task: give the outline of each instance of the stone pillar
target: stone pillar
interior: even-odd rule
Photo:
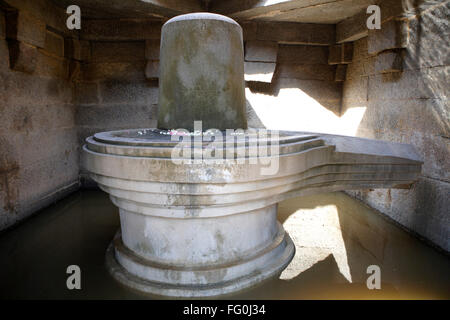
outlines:
[[[181,128],[193,130],[194,121],[199,120],[203,121],[202,126],[204,130],[213,128],[222,130],[239,128],[246,129],[247,125],[245,110],[244,74],[242,29],[235,21],[227,17],[215,14],[205,13],[194,13],[175,17],[166,22],[162,28],[160,56],[160,82],[158,128],[173,129]]]

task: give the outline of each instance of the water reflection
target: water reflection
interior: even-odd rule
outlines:
[[[239,299],[416,299],[450,298],[450,259],[404,232],[361,203],[341,193],[330,193],[322,195],[291,199],[279,204],[279,219],[294,239],[297,250],[296,257],[280,277],[265,282],[258,286],[224,298]],[[118,211],[111,203],[105,193],[95,190],[85,190],[74,194],[38,214],[14,229],[0,235],[0,298],[79,299],[137,299],[162,298],[141,294],[120,285],[108,274],[104,264],[105,250],[119,225]],[[78,264],[82,271],[82,290],[66,290],[66,267],[72,264]],[[366,268],[373,263],[381,267],[382,290],[368,290],[366,286]]]

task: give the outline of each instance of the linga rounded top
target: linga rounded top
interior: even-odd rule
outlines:
[[[201,121],[204,129],[247,129],[244,72],[244,55],[242,33],[242,28],[233,20],[222,15],[207,13],[193,13],[175,17],[166,22],[162,29],[160,51],[158,129],[177,129],[182,128],[190,131],[194,130],[194,121]]]
[[[175,22],[179,21],[188,20],[218,20],[234,24],[240,27],[240,25],[234,20],[228,17],[223,15],[205,12],[195,12],[197,13],[192,13],[180,15],[172,18],[167,21],[164,25]]]

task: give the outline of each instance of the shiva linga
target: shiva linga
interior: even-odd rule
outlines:
[[[228,294],[257,284],[282,272],[296,253],[294,244],[277,219],[277,203],[288,198],[333,191],[374,188],[404,188],[417,180],[423,163],[411,145],[327,134],[248,129],[246,120],[243,45],[242,30],[238,23],[228,17],[207,13],[194,13],[174,17],[163,24],[161,37],[158,124],[157,128],[136,129],[102,132],[87,138],[83,150],[83,166],[119,209],[121,227],[106,252],[107,267],[113,277],[126,286],[151,294],[180,297],[201,297]]]

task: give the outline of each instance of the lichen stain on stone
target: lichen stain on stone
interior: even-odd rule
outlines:
[[[198,282],[201,283],[205,283],[210,284],[220,282],[224,279],[227,273],[227,268],[222,268],[224,269],[220,269],[211,271],[204,272],[206,271],[199,271],[201,272],[194,271],[194,275]]]
[[[154,250],[150,242],[146,241],[148,242],[142,242],[138,243],[135,247],[135,251],[141,253],[145,255],[150,255],[154,253]]]
[[[217,251],[219,254],[219,256],[222,256],[223,249],[224,245],[225,239],[223,235],[220,231],[221,230],[217,230],[214,235],[215,240],[216,240],[217,247]]]

